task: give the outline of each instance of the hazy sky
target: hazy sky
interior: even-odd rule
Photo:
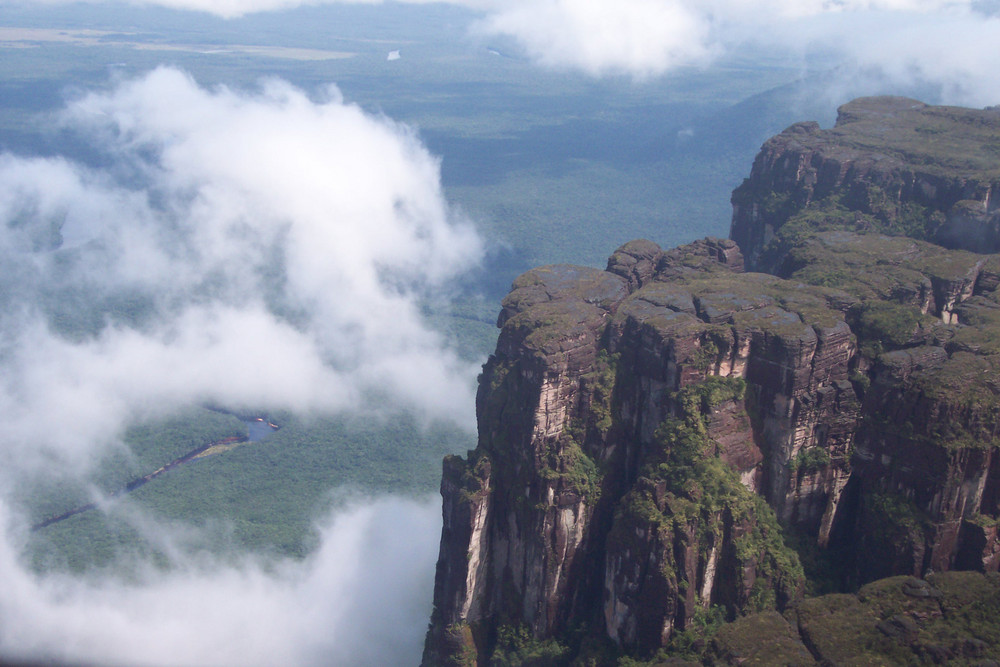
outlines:
[[[644,80],[683,66],[709,66],[722,56],[828,52],[840,58],[847,77],[884,75],[894,81],[926,80],[941,85],[947,100],[983,106],[996,103],[1000,86],[995,75],[1000,55],[995,47],[1000,33],[1000,4],[992,0],[614,0],[444,0],[477,11],[481,17],[468,25],[470,35],[507,35],[542,66],[580,71],[596,76],[623,74]],[[128,0],[129,4],[146,4],[204,12],[230,18],[261,12],[276,12],[300,6],[340,3],[382,5],[381,0]],[[3,0],[0,5],[58,5],[64,0]],[[408,4],[429,4],[424,0],[403,0]]]
[[[201,402],[333,411],[357,409],[373,391],[416,412],[472,426],[475,366],[461,361],[419,317],[425,299],[446,299],[455,282],[480,261],[484,248],[475,226],[448,203],[442,190],[438,159],[424,147],[412,129],[344,102],[333,83],[320,95],[270,78],[253,91],[203,87],[182,70],[163,67],[80,97],[59,112],[57,122],[90,144],[101,166],[85,166],[66,158],[0,154],[0,411],[5,420],[0,449],[0,484],[23,471],[51,467],[85,471],[131,422]],[[321,546],[308,560],[264,564],[249,555],[234,565],[191,555],[178,543],[172,572],[149,569],[127,582],[105,572],[79,578],[33,574],[18,560],[26,526],[8,499],[0,498],[0,519],[6,529],[0,556],[0,655],[129,664],[388,664],[416,662],[428,616],[440,518],[437,499],[359,501],[320,520]],[[839,64],[839,81],[931,85],[947,103],[1000,104],[1000,24],[996,2],[803,0],[467,0],[477,17],[463,28],[470,39],[505,36],[541,68],[647,81],[680,68],[709,68],[724,58],[825,57]],[[280,12],[306,3],[289,0],[136,0],[232,18],[256,12]],[[177,528],[144,524],[170,544]],[[59,229],[68,253],[50,253]],[[96,323],[85,316],[93,308],[105,313]],[[137,526],[150,520],[136,509]],[[32,3],[0,1],[0,7]]]

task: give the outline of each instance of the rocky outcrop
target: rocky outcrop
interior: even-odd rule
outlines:
[[[845,320],[858,340],[858,352],[850,363],[850,377],[861,400],[861,420],[856,422],[850,484],[843,489],[852,510],[841,512],[840,540],[853,546],[856,582],[902,573],[915,575],[964,567],[996,572],[998,543],[993,528],[998,507],[990,494],[998,481],[995,461],[1000,424],[1000,364],[996,336],[1000,333],[995,276],[1000,257],[944,248],[909,238],[831,231],[815,233],[790,245],[782,265],[787,279],[823,285],[836,284],[853,302],[845,309]]]
[[[469,642],[459,648],[480,655],[495,638],[498,618],[529,627],[535,637],[563,631],[588,583],[585,567],[594,515],[601,489],[593,451],[586,452],[570,427],[583,422],[598,430],[602,428],[594,408],[609,400],[608,361],[599,357],[601,335],[615,308],[627,294],[627,281],[604,271],[569,266],[553,266],[529,272],[518,279],[502,306],[497,352],[484,367],[477,399],[479,446],[465,462],[452,458],[441,488],[458,521],[446,518],[437,577],[432,635],[451,636],[465,629]],[[455,657],[453,644],[437,650],[438,642],[428,640],[428,649]],[[434,664],[444,659],[429,652],[424,661]]]
[[[536,638],[558,635],[577,623],[604,623],[609,637],[631,651],[648,651],[659,647],[700,609],[719,603],[734,613],[793,600],[802,580],[793,555],[784,548],[772,511],[753,492],[773,488],[782,512],[798,523],[819,525],[846,466],[849,433],[831,422],[821,443],[811,425],[825,420],[842,403],[853,339],[821,287],[787,302],[779,279],[758,275],[732,280],[742,266],[733,243],[711,239],[665,253],[647,242],[627,244],[611,258],[608,272],[565,266],[540,268],[519,278],[503,304],[498,349],[483,369],[478,400],[479,446],[465,461],[449,458],[442,487],[446,514],[428,663],[463,650],[486,659],[501,625],[527,626]],[[825,471],[791,470],[787,462],[809,447],[826,451]],[[802,313],[811,308],[824,315],[822,327],[804,323]],[[784,462],[766,467],[763,447]],[[465,633],[474,646],[450,640]],[[811,403],[807,411],[792,408],[802,399]],[[602,619],[593,619],[595,606],[603,609]]]
[[[477,400],[479,442],[466,458],[448,457],[442,484],[444,520],[432,618],[424,664],[504,664],[515,653],[592,659],[602,650],[646,657],[665,647],[678,651],[708,619],[731,620],[759,612],[761,631],[794,654],[837,663],[822,643],[814,602],[800,602],[805,581],[798,556],[786,546],[782,534],[793,533],[811,565],[835,552],[837,563],[826,585],[847,588],[882,577],[970,569],[996,573],[1000,560],[1000,257],[944,247],[974,198],[982,204],[981,239],[992,238],[992,181],[977,151],[934,162],[927,155],[967,148],[967,138],[951,137],[956,122],[971,124],[973,139],[997,114],[933,108],[894,98],[855,102],[843,108],[837,128],[825,132],[810,124],[796,126],[766,144],[750,178],[734,195],[733,240],[706,239],[666,251],[648,240],[629,241],[612,255],[605,270],[562,265],[535,269],[518,278],[502,306],[498,347],[483,369]],[[915,641],[911,621],[881,616],[885,631],[906,637],[907,655],[944,655],[955,647]],[[713,658],[700,646],[702,658],[739,661],[742,649],[718,640]],[[934,148],[915,147],[912,134],[945,134]],[[744,272],[742,246],[752,267],[772,273]],[[878,232],[911,232],[938,243]],[[863,606],[864,597],[831,602]]]
[[[1000,577],[973,572],[950,572],[929,575],[926,580],[903,576],[889,578],[865,586],[856,594],[828,595],[804,601],[784,617],[772,612],[745,617],[721,629],[713,638],[703,657],[710,664],[780,664],[784,665],[889,664],[955,664],[988,665],[1000,658],[1000,649],[997,645]]]
[[[730,236],[741,248],[751,270],[774,272],[783,254],[782,242],[817,228],[884,232],[932,241],[943,246],[983,252],[1000,251],[1000,203],[995,196],[1000,180],[993,146],[1000,128],[1000,109],[980,110],[929,106],[913,99],[885,98],[861,98],[840,108],[835,128],[823,130],[814,122],[798,123],[766,142],[754,163],[749,177],[732,193],[734,212]]]
[[[624,300],[610,326],[608,345],[629,371],[629,381],[620,388],[621,421],[628,426],[633,442],[648,442],[657,427],[677,409],[666,397],[681,388],[712,376],[744,378],[756,425],[713,414],[713,434],[722,458],[733,464],[747,488],[763,493],[782,520],[818,530],[831,498],[843,486],[848,470],[847,461],[860,406],[847,379],[855,342],[841,312],[835,309],[841,295],[822,289],[791,289],[781,280],[759,274],[721,275],[709,273],[650,284]],[[797,466],[795,462],[812,457],[824,460],[823,470],[811,465]]]

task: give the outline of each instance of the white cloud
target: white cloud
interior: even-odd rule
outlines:
[[[449,282],[478,261],[481,246],[472,228],[454,216],[441,192],[438,164],[408,128],[343,103],[334,88],[317,102],[283,82],[271,81],[255,94],[203,89],[177,70],[160,69],[107,93],[87,95],[69,108],[63,122],[98,143],[114,166],[99,172],[66,161],[0,157],[0,252],[9,270],[1,277],[0,408],[7,416],[7,446],[60,458],[79,466],[96,442],[111,440],[128,418],[201,400],[237,405],[335,410],[357,408],[372,391],[432,417],[449,418],[471,426],[475,368],[458,360],[420,320],[419,299],[448,289]],[[53,231],[61,228],[73,247],[52,253]]]
[[[982,0],[617,0],[444,0],[482,13],[469,29],[478,35],[509,37],[537,62],[545,66],[597,76],[622,75],[644,80],[685,67],[704,67],[732,55],[748,61],[765,54],[769,61],[781,56],[791,60],[822,53],[828,66],[840,66],[847,86],[853,81],[879,81],[882,87],[903,87],[914,81],[941,89],[945,103],[995,104],[1000,96],[1000,87],[995,76],[1000,57],[995,45],[1000,39],[998,11]],[[382,4],[431,2],[424,0],[132,0],[138,3],[201,11],[232,18],[256,12],[284,10],[301,5],[357,3]],[[55,3],[70,0],[15,0],[19,2]]]
[[[515,1],[493,9],[477,28],[486,33],[510,35],[517,39],[535,59],[548,66],[579,69],[591,74],[623,73],[641,77],[660,74],[677,66],[704,63],[712,56],[713,46],[709,40],[709,25],[698,9],[683,2],[665,2],[661,0],[622,0],[612,3],[595,0],[541,0],[533,2]]]
[[[753,58],[759,53],[793,58],[819,52],[827,55],[827,62],[841,65],[852,77],[861,69],[877,72],[885,83],[905,85],[915,80],[940,86],[950,102],[997,103],[1000,86],[993,75],[1000,63],[1000,53],[994,46],[1000,38],[1000,20],[980,12],[973,0],[771,0],[766,2],[741,0],[625,0],[613,3],[596,0],[515,0],[488,6],[486,17],[476,25],[482,33],[511,36],[542,64],[562,69],[579,70],[593,75],[624,74],[640,79],[662,74],[680,67],[705,66],[730,54]]]
[[[451,284],[477,262],[482,248],[474,230],[450,209],[441,192],[438,163],[409,128],[345,103],[333,87],[317,100],[281,81],[268,81],[254,92],[202,88],[180,71],[164,68],[69,104],[60,121],[103,156],[100,170],[70,161],[0,155],[0,413],[5,417],[0,453],[0,651],[2,658],[128,665],[379,665],[417,662],[429,609],[440,521],[438,501],[379,500],[353,503],[323,523],[320,548],[305,561],[207,561],[171,537],[171,530],[132,508],[122,516],[176,560],[168,572],[139,563],[137,578],[32,573],[19,560],[26,534],[10,493],[18,476],[85,476],[129,423],[199,402],[308,411],[367,410],[371,394],[424,417],[449,419],[473,427],[475,367],[458,359],[420,319],[422,298],[446,298]]]
[[[1000,103],[1000,79],[996,76],[1000,63],[1000,51],[993,46],[1000,40],[1000,18],[983,16],[963,10],[944,13],[913,15],[897,22],[894,31],[880,31],[880,26],[896,17],[885,16],[882,21],[871,20],[854,26],[842,26],[841,37],[846,40],[849,32],[865,37],[855,41],[844,63],[844,81],[866,75],[881,81],[883,90],[888,86],[923,86],[936,88],[941,102],[981,107]]]
[[[170,572],[147,567],[128,580],[103,573],[84,578],[56,574],[35,575],[20,565],[10,534],[0,541],[0,576],[4,583],[0,598],[0,653],[7,658],[90,664],[171,667],[218,665],[397,665],[418,663],[430,605],[440,523],[439,499],[431,498],[419,501],[385,498],[353,503],[334,513],[321,527],[321,547],[304,561],[258,562],[250,559],[236,565],[190,558],[180,560]],[[10,524],[6,508],[0,503],[0,524],[9,532]]]

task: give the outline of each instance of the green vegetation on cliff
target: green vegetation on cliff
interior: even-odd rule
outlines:
[[[883,301],[872,300],[857,304],[849,311],[848,316],[853,325],[852,329],[861,342],[862,348],[869,356],[874,357],[887,350],[902,348],[918,340],[917,336],[920,325],[933,323],[934,319],[924,315],[915,306]]]
[[[732,565],[746,580],[749,590],[745,596],[724,594],[728,601],[726,613],[731,616],[780,607],[794,599],[803,583],[804,575],[796,554],[784,544],[781,529],[772,510],[761,497],[746,488],[733,468],[716,456],[708,432],[707,416],[712,409],[728,401],[742,401],[745,389],[744,379],[712,376],[704,381],[687,387],[676,393],[673,399],[677,414],[663,422],[657,430],[636,485],[621,502],[610,540],[629,542],[648,527],[658,531],[663,545],[682,543],[697,546],[700,563],[709,558],[708,551],[722,549],[724,543],[731,543],[735,560]],[[659,575],[665,578],[667,587],[683,592],[700,583],[688,577],[695,571],[678,563],[673,549],[665,548],[660,556]]]
[[[1000,437],[1000,259],[968,250],[1000,249],[1000,217],[992,203],[1000,179],[1000,154],[962,146],[965,139],[940,136],[966,122],[978,125],[970,134],[986,144],[1000,134],[1000,113],[929,109],[910,100],[890,99],[847,104],[835,132],[800,123],[766,144],[749,179],[734,194],[733,243],[708,239],[666,252],[645,239],[624,244],[610,259],[605,274],[561,266],[532,271],[516,283],[501,317],[503,363],[517,363],[517,381],[532,394],[519,403],[507,378],[480,398],[490,454],[518,462],[499,500],[521,512],[524,497],[544,488],[524,514],[494,517],[494,567],[545,583],[545,600],[515,596],[517,610],[481,624],[508,624],[497,655],[516,664],[682,664],[978,664],[996,656],[990,598],[977,597],[988,577],[889,580],[852,588],[882,576],[966,567],[997,569],[996,449]],[[911,126],[881,130],[899,112]],[[741,273],[740,251],[753,268],[773,273]],[[517,634],[523,616],[531,636]]]
[[[836,127],[828,131],[828,141],[845,152],[852,151],[863,156],[889,155],[902,163],[919,167],[939,176],[989,179],[1000,176],[1000,132],[1000,111],[994,108],[985,110],[948,106],[930,106],[915,100],[896,97],[869,97],[855,100],[840,107]]]
[[[682,654],[666,652],[649,661],[622,659],[619,667],[657,667],[667,665],[898,665],[943,664],[965,666],[994,664],[1000,657],[1000,576],[973,572],[950,572],[930,575],[925,580],[904,576],[891,577],[868,584],[855,594],[831,594],[803,600],[781,614],[771,611],[750,614],[705,632]]]

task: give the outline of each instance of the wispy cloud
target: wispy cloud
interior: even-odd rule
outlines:
[[[938,87],[948,102],[990,105],[1000,100],[1000,84],[992,74],[1000,64],[1000,54],[993,46],[1000,38],[1000,18],[973,0],[833,0],[748,2],[744,0],[626,0],[610,3],[581,0],[544,0],[533,2],[515,1],[489,7],[476,29],[489,34],[507,35],[521,44],[527,52],[544,65],[596,75],[625,75],[640,79],[660,75],[682,67],[704,67],[734,55],[746,58],[782,56],[792,61],[822,54],[824,62],[842,67],[847,82],[863,71],[870,77],[880,77],[884,86],[920,83]]]
[[[0,656],[133,665],[340,664],[398,664],[417,661],[426,620],[440,520],[436,502],[388,499],[352,504],[322,522],[320,549],[304,562],[208,561],[177,545],[164,550],[175,559],[168,573],[140,565],[138,579],[33,573],[20,562],[25,519],[9,492],[20,474],[85,475],[130,423],[199,403],[326,412],[368,410],[371,395],[428,418],[448,419],[472,428],[476,368],[456,357],[424,322],[419,311],[425,299],[446,298],[451,284],[480,259],[481,243],[472,226],[453,212],[442,195],[438,163],[409,128],[345,103],[334,87],[313,97],[279,80],[265,81],[258,90],[205,89],[179,70],[164,68],[75,100],[59,115],[59,124],[92,147],[95,167],[64,159],[0,155],[0,407],[5,425],[0,450]],[[166,545],[171,532],[137,511],[127,517]]]
[[[189,557],[178,560],[169,572],[148,566],[127,579],[103,573],[79,578],[56,574],[38,575],[25,570],[18,561],[15,538],[9,533],[0,542],[0,576],[5,582],[0,597],[0,654],[5,658],[60,663],[171,667],[218,665],[397,665],[418,663],[429,613],[440,518],[439,499],[419,501],[384,498],[349,504],[322,522],[320,534],[321,546],[305,561],[261,562],[248,558],[236,564]],[[7,508],[0,504],[0,525],[10,529]]]
[[[473,229],[455,216],[442,196],[437,162],[407,127],[364,113],[330,89],[319,102],[284,83],[272,80],[255,93],[203,89],[178,70],[160,69],[108,92],[86,96],[68,108],[63,121],[102,151],[110,167],[98,171],[62,159],[0,158],[0,252],[7,267],[3,277],[0,405],[9,419],[8,441],[87,459],[89,446],[130,418],[198,401],[325,410],[355,408],[373,391],[423,414],[470,423],[475,369],[457,359],[420,319],[419,300],[445,290],[452,279],[477,262],[481,246]]]

